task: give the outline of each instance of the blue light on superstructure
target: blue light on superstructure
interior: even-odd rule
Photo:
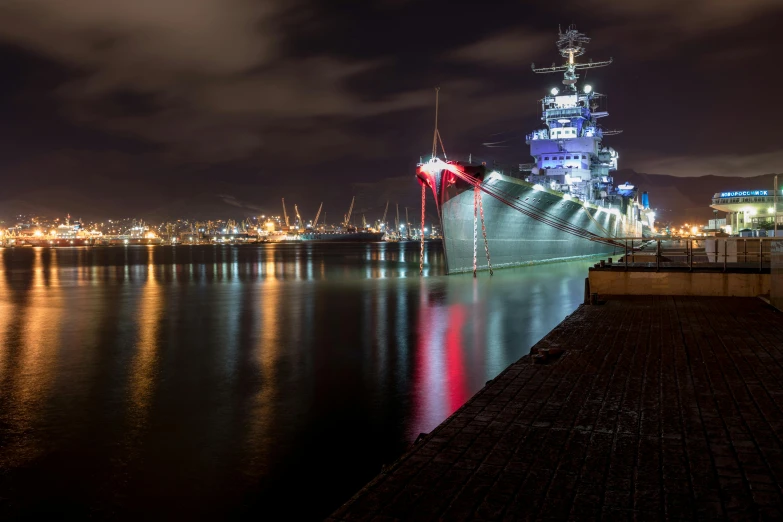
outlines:
[[[542,120],[546,127],[535,131],[527,136],[531,156],[535,159],[535,167],[528,179],[532,183],[548,186],[586,201],[605,200],[613,195],[626,195],[627,190],[620,194],[613,186],[610,173],[617,170],[619,156],[615,150],[602,144],[603,137],[619,131],[604,131],[596,121],[609,115],[606,111],[598,108],[605,96],[595,91],[591,85],[578,86],[578,71],[609,65],[611,61],[576,63],[575,58],[583,55],[589,39],[572,26],[566,32],[560,32],[557,43],[558,51],[565,60],[564,65],[532,69],[537,73],[563,73],[562,88],[554,88],[541,100]]]

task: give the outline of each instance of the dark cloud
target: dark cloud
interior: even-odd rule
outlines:
[[[513,28],[502,33],[493,35],[458,49],[452,54],[452,59],[483,65],[496,65],[517,68],[522,67],[543,55],[545,51],[551,49],[553,39],[552,32],[537,32],[522,26]]]
[[[775,104],[765,106],[763,119],[744,107],[761,85],[779,83],[780,71],[769,68],[768,49],[783,10],[779,0],[661,0],[655,1],[595,0],[536,6],[490,1],[472,4],[441,1],[380,0],[327,3],[303,0],[0,0],[0,52],[24,74],[6,74],[11,128],[26,126],[24,132],[9,132],[6,140],[23,140],[8,153],[54,157],[59,146],[83,150],[64,154],[79,165],[66,168],[54,162],[47,180],[54,179],[58,169],[95,179],[108,155],[116,178],[134,175],[146,181],[167,177],[173,183],[215,175],[248,177],[251,173],[267,184],[280,173],[312,183],[343,182],[402,175],[429,146],[432,129],[433,86],[441,85],[441,129],[448,151],[496,156],[510,164],[529,161],[523,135],[540,125],[537,101],[559,78],[531,74],[530,63],[547,64],[561,61],[554,46],[557,25],[574,22],[593,38],[587,59],[616,58],[612,67],[588,72],[590,81],[610,96],[611,125],[627,131],[612,140],[626,167],[678,175],[758,173],[780,165],[773,136],[783,111]],[[38,160],[20,156],[4,176],[29,170]],[[500,143],[500,148],[481,147],[487,142]]]
[[[0,37],[75,68],[79,75],[57,88],[70,117],[80,123],[134,136],[165,146],[167,151],[176,158],[210,162],[231,161],[274,151],[300,138],[320,144],[321,149],[331,150],[347,141],[341,126],[348,120],[419,107],[431,102],[421,89],[370,101],[345,87],[351,77],[378,68],[378,63],[340,58],[314,52],[310,56],[294,58],[285,55],[285,48],[288,15],[295,10],[299,19],[307,9],[307,4],[277,0],[254,2],[246,0],[154,0],[127,2],[92,0],[33,0],[24,2],[0,2]],[[146,101],[144,111],[127,101],[132,98]],[[322,118],[334,118],[325,130]]]
[[[780,168],[783,163],[783,150],[742,155],[729,153],[711,154],[696,156],[688,156],[651,154],[647,151],[643,151],[637,154],[636,170],[652,174],[665,174],[683,177],[691,177],[708,175],[750,177],[781,171]]]

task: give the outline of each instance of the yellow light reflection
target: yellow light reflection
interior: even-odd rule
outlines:
[[[12,329],[14,328],[14,323],[19,321],[18,313],[19,309],[11,302],[12,296],[10,287],[7,283],[7,278],[10,277],[10,273],[6,273],[2,268],[3,264],[0,264],[0,387],[6,379],[11,356],[8,347]],[[4,253],[0,251],[0,257]]]
[[[268,431],[274,420],[277,389],[276,367],[279,354],[278,347],[280,343],[280,313],[282,288],[280,283],[274,275],[274,249],[266,250],[266,277],[260,287],[260,321],[258,325],[259,343],[256,353],[256,364],[261,375],[260,388],[253,400],[252,408],[253,412],[250,416],[252,420],[248,429],[246,443],[253,462],[251,469],[259,469],[262,462],[266,460],[269,446],[266,442]]]
[[[21,442],[22,446],[16,446],[16,455],[25,461],[33,459],[44,449],[38,445],[35,427],[47,403],[53,382],[61,346],[59,336],[64,318],[63,296],[60,285],[56,251],[51,250],[46,253],[51,256],[50,267],[43,267],[44,248],[35,248],[33,271],[33,284],[29,291],[30,299],[21,313],[17,312],[9,315],[22,321],[21,336],[21,349],[11,392],[15,413],[8,416],[14,426],[12,431],[29,433]]]
[[[129,412],[132,424],[138,428],[143,426],[146,422],[150,404],[154,391],[155,374],[158,358],[158,337],[160,322],[165,309],[165,302],[162,285],[155,275],[155,265],[151,263],[151,255],[150,262],[147,266],[147,278],[140,297],[136,321],[138,328],[137,340],[135,344],[136,351],[132,364],[130,379],[130,389]]]

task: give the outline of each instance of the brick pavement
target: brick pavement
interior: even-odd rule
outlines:
[[[535,346],[536,352],[555,347],[566,351],[553,362],[539,365],[528,355],[512,365],[338,510],[328,520],[446,520],[609,519],[614,520],[783,519],[783,414],[783,315],[756,298],[622,297],[597,306],[582,306]]]

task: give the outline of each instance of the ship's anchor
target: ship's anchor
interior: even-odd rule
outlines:
[[[477,250],[478,228],[478,219],[480,214],[482,232],[489,271],[491,277],[493,274],[493,270],[491,264],[485,225],[482,201],[480,188],[477,183],[474,187],[474,224],[473,247],[473,274],[475,278],[477,274]]]

